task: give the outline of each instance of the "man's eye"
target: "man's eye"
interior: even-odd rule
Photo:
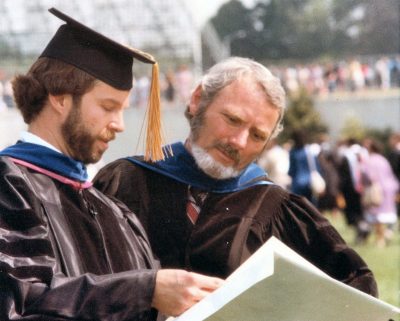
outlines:
[[[113,109],[113,107],[111,106],[103,105],[102,108],[107,111],[112,111]]]
[[[226,115],[226,119],[227,119],[229,123],[234,124],[239,124],[240,122],[240,120],[235,117],[230,116]]]
[[[258,141],[265,141],[266,139],[267,138],[263,135],[257,133],[253,133],[253,138]]]

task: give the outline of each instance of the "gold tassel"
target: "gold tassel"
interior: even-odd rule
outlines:
[[[145,152],[144,159],[147,161],[156,161],[165,159],[165,154],[162,148],[163,143],[161,119],[160,87],[159,82],[159,69],[157,61],[152,68],[152,78],[150,91],[150,95],[148,103],[148,107],[146,113],[147,117],[146,140]],[[168,154],[172,151],[167,151]]]

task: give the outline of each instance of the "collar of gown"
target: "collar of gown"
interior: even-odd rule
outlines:
[[[267,175],[265,171],[257,165],[253,163],[246,167],[239,176],[233,178],[220,180],[212,178],[203,172],[197,165],[191,154],[187,151],[182,142],[178,142],[163,148],[167,150],[172,149],[173,155],[163,160],[152,163],[144,161],[142,156],[127,157],[126,159],[135,164],[188,185],[192,186],[205,191],[219,193],[233,192],[243,190],[256,185],[267,185],[272,183],[266,179]]]
[[[41,145],[25,142],[18,141],[15,145],[9,146],[0,152],[0,156],[7,156],[24,161],[68,178],[75,181],[84,182],[88,181],[88,175],[86,167],[82,162],[73,159],[50,148]]]

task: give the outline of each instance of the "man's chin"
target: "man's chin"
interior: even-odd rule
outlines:
[[[98,153],[97,153],[93,155],[92,156],[91,162],[89,163],[94,164],[100,161],[105,151],[103,151]]]
[[[241,172],[237,170],[231,166],[226,166],[217,160],[216,160],[214,156],[207,152],[203,149],[195,145],[192,148],[192,154],[199,168],[209,176],[213,178],[221,180],[226,179],[233,178],[239,176]]]
[[[96,151],[98,152],[93,152],[89,155],[83,156],[80,161],[87,165],[90,164],[94,164],[100,161],[105,151]]]
[[[213,159],[213,160],[221,166],[229,168],[233,167],[235,163],[236,162],[225,153],[217,149],[215,153],[209,153],[209,154]]]
[[[237,171],[231,167],[222,166],[220,163],[219,166],[215,165],[211,167],[201,169],[209,176],[216,179],[221,180],[229,179],[234,178],[240,175],[240,172]]]

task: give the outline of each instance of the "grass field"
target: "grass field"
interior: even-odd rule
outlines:
[[[400,237],[399,228],[394,229],[396,230],[395,236],[391,243],[384,248],[379,248],[375,245],[373,235],[371,235],[367,243],[362,245],[354,245],[354,232],[346,225],[342,216],[334,217],[328,215],[327,217],[338,230],[342,236],[361,256],[367,263],[374,274],[378,284],[379,294],[379,298],[384,301],[393,305],[400,307]]]

